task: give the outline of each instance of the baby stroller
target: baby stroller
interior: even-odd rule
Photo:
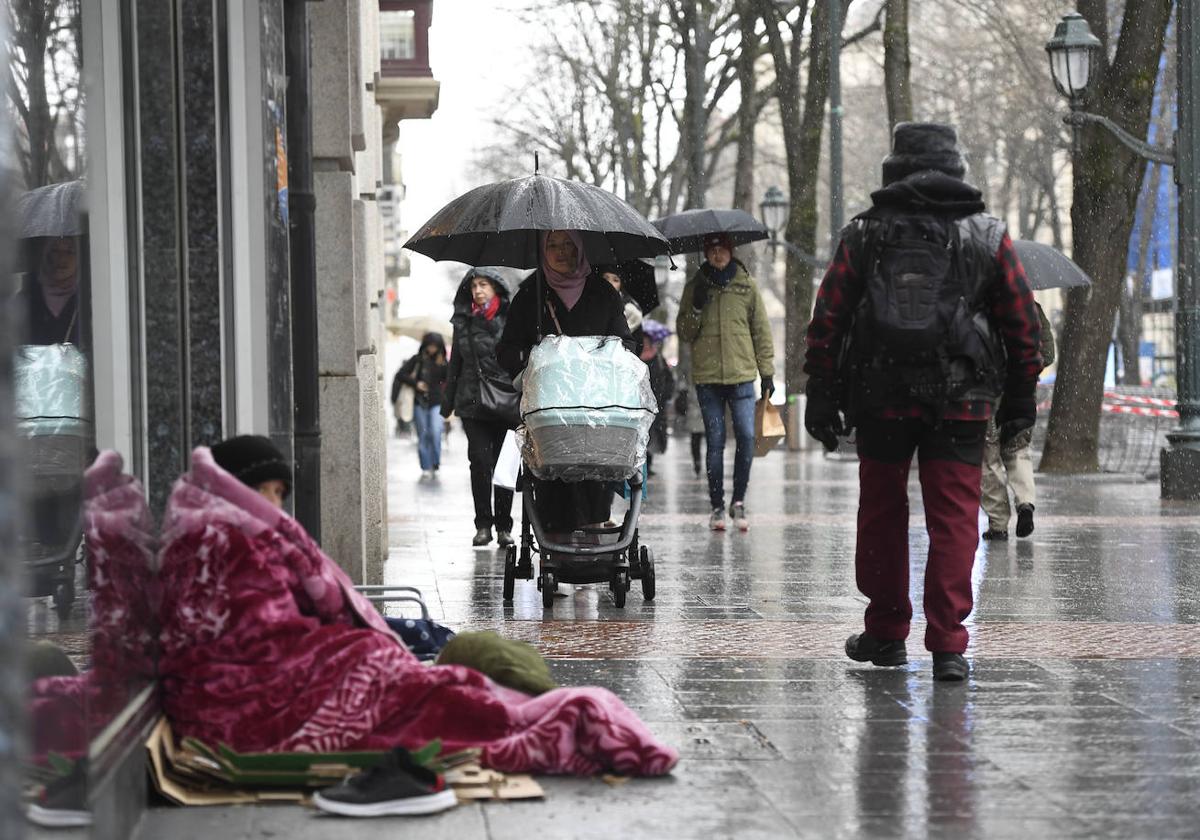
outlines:
[[[637,525],[642,501],[642,474],[650,428],[657,411],[646,366],[616,338],[549,336],[534,348],[521,379],[524,428],[522,483],[523,518],[520,544],[508,547],[504,567],[504,600],[513,599],[516,578],[534,579],[533,554],[540,555],[538,582],[544,608],[552,608],[558,583],[583,584],[608,582],[616,606],[623,609],[632,580],[640,580],[645,601],[655,598],[654,556],[649,548],[640,544]],[[569,533],[548,531],[535,503],[535,491],[529,475],[549,481],[629,483],[630,505],[620,525],[583,527]]]
[[[17,429],[26,453],[29,481],[27,492],[30,512],[19,531],[20,549],[29,572],[28,597],[52,596],[59,617],[66,618],[75,599],[75,567],[82,559],[82,478],[94,446],[91,410],[87,387],[88,365],[83,353],[72,344],[28,345],[19,349],[16,360]]]

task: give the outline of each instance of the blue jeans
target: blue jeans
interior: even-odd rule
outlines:
[[[424,406],[418,404],[413,407],[413,420],[417,432],[419,461],[422,470],[432,470],[440,467],[441,441],[443,422],[438,405]]]
[[[736,444],[734,467],[733,504],[743,502],[747,490],[754,453],[755,388],[752,380],[734,385],[695,385],[696,396],[704,421],[707,451],[706,462],[711,507],[715,509],[724,507],[724,488],[723,459],[726,440],[725,407],[729,405]]]

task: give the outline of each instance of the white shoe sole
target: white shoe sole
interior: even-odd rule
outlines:
[[[53,828],[84,827],[92,824],[92,817],[90,812],[84,811],[53,809],[44,808],[36,804],[30,804],[27,809],[27,818],[35,824],[42,827]]]
[[[343,816],[359,817],[402,816],[424,815],[436,813],[455,807],[458,803],[456,795],[452,789],[448,788],[437,793],[398,800],[366,804],[352,804],[325,799],[319,792],[313,795],[313,804],[322,811]]]

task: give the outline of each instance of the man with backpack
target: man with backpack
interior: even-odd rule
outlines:
[[[829,450],[836,448],[838,434],[857,428],[860,492],[855,563],[858,589],[869,599],[863,633],[848,638],[845,651],[852,660],[883,666],[904,665],[910,624],[907,481],[913,454],[917,455],[929,542],[924,588],[925,646],[932,654],[935,680],[965,680],[968,634],[962,623],[973,609],[972,566],[979,539],[978,522],[981,474],[987,422],[1000,404],[995,420],[1003,443],[1035,424],[1035,384],[1041,369],[1039,323],[1032,294],[1003,222],[985,214],[980,192],[963,181],[965,167],[952,126],[930,123],[900,123],[894,128],[892,153],[883,161],[883,188],[872,195],[873,206],[848,224],[820,288],[807,336],[807,430]]]

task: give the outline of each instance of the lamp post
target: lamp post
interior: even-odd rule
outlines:
[[[767,190],[760,203],[760,217],[769,234],[768,243],[772,249],[782,248],[810,266],[817,268],[823,268],[825,264],[812,255],[808,254],[781,237],[780,233],[785,227],[790,214],[790,201],[784,192],[776,185],[772,185]],[[794,383],[787,383],[786,445],[789,451],[798,451],[805,448],[806,439],[801,430],[800,420],[804,411],[803,398],[801,394],[793,392]]]
[[[760,217],[769,234],[768,243],[772,249],[781,248],[797,257],[802,261],[818,269],[824,269],[827,262],[806,252],[789,242],[780,235],[787,223],[790,213],[790,201],[778,185],[771,185],[760,202]]]
[[[1175,328],[1177,396],[1179,425],[1168,434],[1169,448],[1162,450],[1160,458],[1160,492],[1163,499],[1200,499],[1200,265],[1200,244],[1196,240],[1200,206],[1197,164],[1200,159],[1200,128],[1196,121],[1194,97],[1200,89],[1200,0],[1177,0],[1177,99],[1178,129],[1174,148],[1149,144],[1133,136],[1107,117],[1090,113],[1083,109],[1095,77],[1095,64],[1101,45],[1082,16],[1074,12],[1063,17],[1046,46],[1054,82],[1059,92],[1068,99],[1071,110],[1063,120],[1074,129],[1074,152],[1079,152],[1078,128],[1088,124],[1101,126],[1144,159],[1173,165],[1178,192],[1178,232]]]

